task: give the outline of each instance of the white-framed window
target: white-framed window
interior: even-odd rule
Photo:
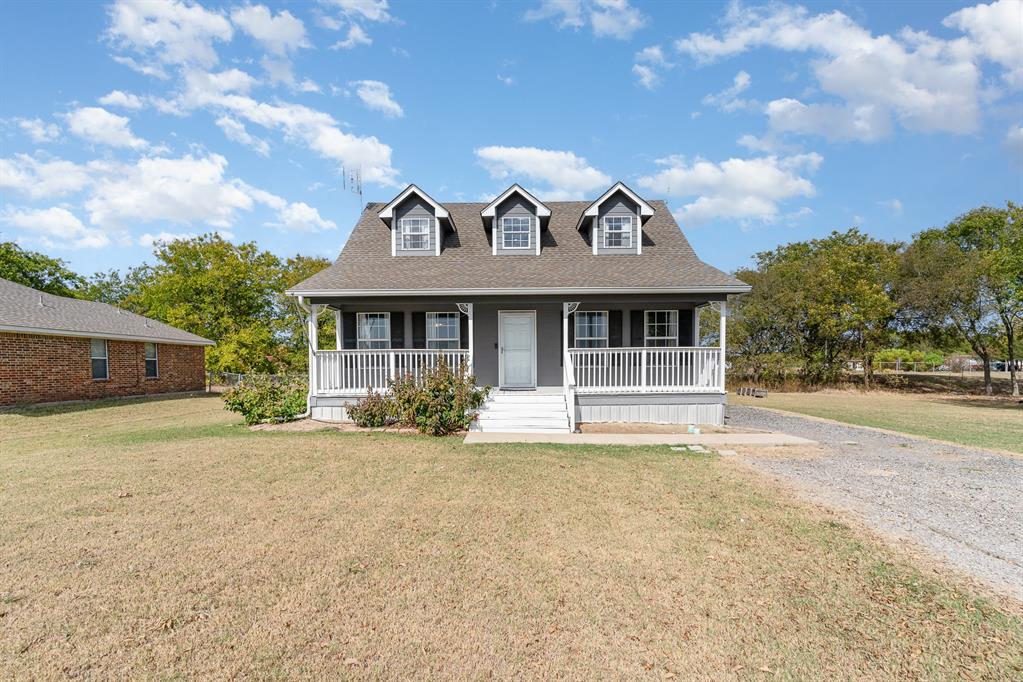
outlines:
[[[575,315],[575,348],[608,348],[608,311],[577,311]]]
[[[357,349],[388,349],[390,345],[390,313],[357,313]]]
[[[106,340],[102,339],[90,339],[91,374],[93,380],[105,380],[109,378],[108,348]]]
[[[426,317],[426,340],[428,349],[458,349],[460,345],[460,313],[452,312],[427,312]]]
[[[531,218],[524,216],[507,216],[501,218],[502,248],[507,249],[527,249],[531,247]]]
[[[603,246],[606,248],[632,248],[632,216],[622,215],[610,215],[603,218]]]
[[[145,378],[156,378],[159,376],[158,371],[158,351],[156,343],[145,343],[144,347],[145,365]]]
[[[645,327],[644,332],[645,347],[670,347],[678,345],[678,310],[665,310],[653,311],[647,310],[645,314]]]
[[[433,227],[434,219],[423,217],[415,217],[413,218],[402,218],[400,222],[403,250],[424,250],[429,249],[430,243],[430,231]]]

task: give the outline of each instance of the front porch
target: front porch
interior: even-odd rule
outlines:
[[[480,383],[493,386],[496,394],[561,394],[572,431],[577,421],[636,421],[678,423],[720,423],[724,419],[726,304],[723,300],[662,300],[516,301],[358,302],[311,303],[308,310],[310,349],[310,403],[315,419],[346,420],[345,405],[373,390],[385,391],[389,381],[408,374],[416,376],[444,361],[453,368],[464,364]],[[722,312],[715,346],[700,346],[699,310],[709,304]],[[319,349],[316,319],[329,310],[334,313],[336,326],[335,349]]]

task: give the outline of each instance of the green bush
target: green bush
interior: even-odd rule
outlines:
[[[436,368],[422,371],[419,377],[405,374],[389,382],[389,392],[385,395],[371,393],[347,409],[357,425],[375,427],[394,422],[429,435],[443,435],[466,430],[487,398],[491,387],[478,387],[464,364],[455,369],[450,368],[442,358]]]
[[[358,427],[383,427],[396,422],[394,401],[388,396],[370,390],[366,397],[353,404],[347,405],[347,411],[349,416]]]
[[[246,424],[277,423],[292,421],[306,410],[307,382],[303,376],[288,377],[268,375],[248,376],[241,382],[224,393],[223,398],[226,408],[243,416]]]

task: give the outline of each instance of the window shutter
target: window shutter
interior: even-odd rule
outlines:
[[[632,310],[630,317],[630,338],[632,347],[643,347],[645,339],[644,316],[644,311],[640,310]]]
[[[426,348],[426,312],[412,312],[412,334],[413,348],[418,349]]]
[[[608,313],[608,346],[614,348],[622,347],[622,329],[623,315],[621,310],[610,310]]]
[[[469,345],[469,335],[468,316],[463,314],[459,314],[460,343],[459,346],[462,349],[468,349]]]
[[[401,222],[399,218],[394,218],[392,222],[393,222],[393,228],[395,235],[396,252],[403,249],[403,241],[401,229]]]
[[[356,349],[357,345],[357,322],[356,313],[352,312],[343,312],[341,317],[342,323],[342,337],[344,349]]]
[[[575,336],[574,331],[575,315],[574,313],[569,315],[568,332],[568,344],[569,348],[575,348]]]
[[[678,310],[678,344],[681,346],[695,346],[696,344],[693,338],[693,314],[691,309],[686,310]]]
[[[393,349],[403,349],[405,342],[405,334],[404,313],[400,311],[395,312],[390,312],[390,347]]]

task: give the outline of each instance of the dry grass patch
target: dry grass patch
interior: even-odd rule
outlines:
[[[827,390],[811,393],[771,393],[763,399],[734,395],[729,396],[729,401],[736,404],[777,409],[831,419],[855,425],[876,427],[975,447],[998,449],[1023,455],[1023,404],[1011,399],[961,396],[940,396],[921,394]]]
[[[652,448],[504,445],[463,446],[458,440],[384,434],[252,432],[221,410],[215,398],[123,404],[42,416],[0,415],[0,547],[0,656],[6,677],[403,677],[734,678],[1012,678],[1023,669],[1023,623],[1005,607],[980,599],[943,578],[923,575],[834,518],[788,499],[752,475],[713,458]]]

